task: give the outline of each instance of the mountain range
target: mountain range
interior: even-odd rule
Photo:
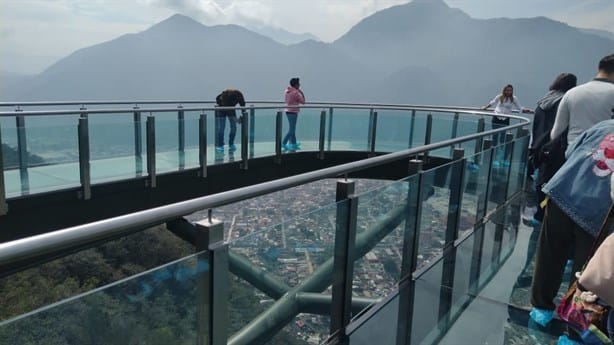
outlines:
[[[508,83],[515,85],[515,92],[523,105],[531,107],[546,91],[557,74],[567,71],[576,74],[581,83],[596,75],[598,59],[614,52],[614,41],[604,34],[581,30],[544,17],[517,19],[475,19],[458,9],[451,8],[442,0],[415,0],[409,3],[388,8],[365,18],[332,44],[309,40],[287,45],[237,25],[206,26],[186,16],[174,15],[142,32],[124,35],[110,41],[81,49],[60,60],[41,73],[26,79],[4,74],[0,75],[4,82],[0,84],[0,101],[99,100],[213,99],[223,88],[234,87],[243,90],[248,100],[280,100],[290,77],[299,76],[308,101],[394,102],[398,103],[479,106],[487,103]]]

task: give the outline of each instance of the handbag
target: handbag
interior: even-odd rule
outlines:
[[[609,305],[614,307],[614,234],[611,234],[604,240],[586,266],[579,279],[579,283],[588,290],[592,291]]]
[[[595,292],[591,289],[587,289],[581,282],[575,281],[571,286],[557,307],[557,313],[561,319],[565,321],[582,339],[585,344],[612,344],[607,335],[607,318],[611,308],[601,300],[587,292]],[[608,232],[606,230],[610,228],[613,220],[612,213],[613,207],[611,206],[607,216],[594,242],[587,262],[592,259],[595,250],[604,239]]]

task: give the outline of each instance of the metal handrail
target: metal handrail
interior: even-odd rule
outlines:
[[[503,131],[524,127],[530,122],[526,118],[518,116],[509,115],[506,117],[518,119],[519,123],[501,128],[468,135],[418,147],[366,159],[276,180],[203,197],[196,198],[134,213],[68,228],[44,234],[0,244],[0,272],[12,267],[22,265],[26,262],[36,258],[74,249],[90,244],[128,234],[132,229],[150,226],[181,217],[202,209],[213,208],[256,197],[323,179],[342,176],[353,172],[396,161],[411,158],[425,152],[451,146],[484,137]]]
[[[416,110],[436,112],[447,112],[454,111],[460,114],[494,116],[493,112],[472,107],[445,106],[423,105],[391,104],[373,103],[347,103],[343,102],[339,103],[329,102],[312,102],[309,104],[296,106],[297,108],[306,109],[310,109],[326,107],[332,107],[348,109],[369,109],[376,108],[384,110]],[[30,102],[18,103],[0,102],[0,107],[5,106],[34,106],[85,105],[111,105],[132,104],[136,105],[159,104],[178,104],[178,107],[168,108],[145,108],[139,107],[138,110],[142,112],[160,112],[177,111],[179,107],[182,111],[213,111],[217,109],[235,109],[235,107],[223,107],[215,106],[215,102],[191,101],[163,101],[127,102],[111,101],[109,102]],[[72,110],[67,109],[63,110],[37,110],[27,111],[22,109],[18,109],[13,111],[0,111],[0,117],[21,115],[26,116],[40,116],[92,114],[119,113],[126,113],[133,112],[136,108],[101,109],[91,109],[83,108]],[[251,107],[255,109],[277,109],[286,107],[285,103],[277,101],[254,101],[248,103],[257,104],[267,104],[270,106],[258,106],[252,105]],[[184,107],[183,104],[208,104],[211,103],[212,107]],[[497,114],[497,116],[514,118],[517,116]]]

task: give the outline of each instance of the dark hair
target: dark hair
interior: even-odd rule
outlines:
[[[598,66],[599,70],[604,72],[608,74],[610,74],[614,73],[614,54],[610,54],[610,55],[603,57],[600,61]]]
[[[291,78],[289,84],[293,87],[297,87],[299,84],[299,78],[297,77],[293,78]]]
[[[506,99],[510,101],[511,102],[513,102],[514,98],[513,97],[513,86],[510,84],[506,84],[502,89],[499,100],[503,103]],[[506,97],[505,94],[505,89],[508,89],[506,88],[511,88],[512,90],[512,94],[510,97]]]
[[[565,92],[569,90],[577,85],[577,78],[574,74],[568,73],[560,73],[550,86],[548,90],[555,90]]]

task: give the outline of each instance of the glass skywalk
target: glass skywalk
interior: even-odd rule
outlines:
[[[146,334],[137,341],[185,343],[240,344],[284,343],[291,344],[331,343],[368,344],[453,344],[457,340],[490,344],[479,335],[493,338],[484,331],[459,336],[457,330],[470,318],[478,318],[483,309],[505,311],[509,300],[489,291],[503,272],[513,272],[506,265],[527,236],[519,228],[519,213],[526,169],[527,131],[514,129],[503,146],[491,147],[489,137],[477,136],[422,150],[420,146],[484,131],[482,115],[476,116],[462,110],[439,109],[441,119],[434,120],[433,109],[401,109],[397,106],[375,111],[370,108],[345,110],[335,108],[302,112],[300,125],[306,130],[317,124],[313,133],[297,132],[305,151],[333,151],[396,152],[344,165],[321,174],[323,178],[342,176],[362,165],[373,167],[389,159],[408,160],[408,177],[398,181],[383,182],[358,191],[353,180],[338,180],[336,201],[265,226],[235,219],[218,222],[204,211],[221,202],[205,196],[179,206],[165,207],[122,217],[122,229],[146,225],[148,217],[158,213],[158,222],[193,244],[196,254],[101,288],[16,317],[0,323],[0,343],[77,343],[85,338],[95,344],[119,339],[126,344],[136,343],[135,334]],[[278,115],[256,116],[250,118],[265,134],[245,136],[248,152],[238,152],[238,157],[278,156],[279,128],[270,130]],[[52,233],[18,243],[0,244],[0,266],[15,268],[37,258],[36,246],[61,235]],[[193,155],[186,136],[182,167],[179,160],[169,159],[168,170],[162,168],[163,155],[177,156],[176,146],[167,151],[155,149],[156,167],[163,171],[203,167]],[[132,178],[134,160],[127,156],[102,158],[108,163],[126,158],[123,173],[103,178]],[[74,233],[80,246],[91,241],[87,226],[65,230],[62,235]],[[109,238],[118,236],[119,223],[111,219],[96,230],[109,233]],[[429,157],[447,158],[449,162],[427,170],[422,170]],[[342,118],[368,118],[347,130]],[[301,177],[283,179],[296,186],[298,178],[314,182],[313,172]],[[266,195],[265,189],[246,187],[247,195]],[[228,162],[228,155],[220,161],[210,160],[207,152],[207,165]],[[68,241],[62,249],[45,248],[55,254],[70,248]],[[92,183],[98,182],[96,172],[92,158]],[[68,169],[82,166],[74,162],[63,162]],[[29,168],[32,183],[37,168]],[[272,191],[282,190],[284,181]],[[329,127],[319,125],[322,118]]]

